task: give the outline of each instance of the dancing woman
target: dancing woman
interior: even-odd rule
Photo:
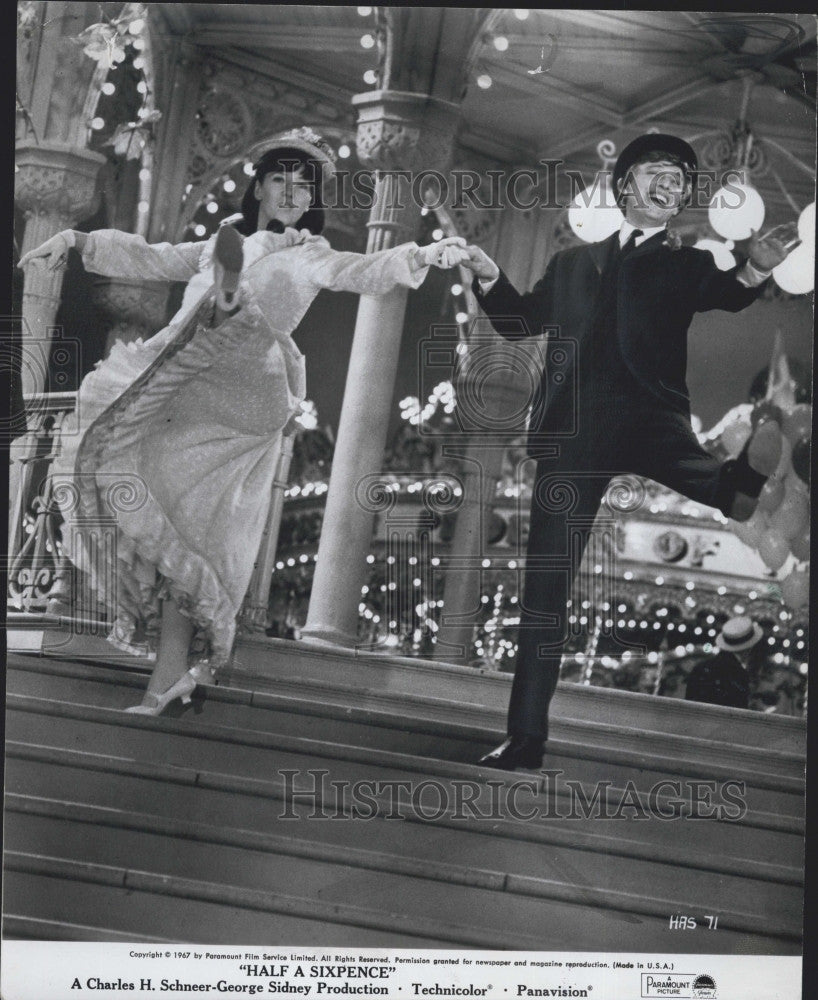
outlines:
[[[88,271],[114,277],[188,282],[181,308],[166,327],[149,340],[115,344],[108,357],[82,381],[73,425],[63,437],[63,452],[54,465],[55,493],[64,497],[63,546],[70,560],[86,573],[114,619],[109,639],[121,649],[157,659],[142,702],[126,711],[157,716],[176,697],[188,702],[193,689],[227,661],[234,638],[236,617],[247,589],[267,516],[280,438],[305,396],[304,358],[290,336],[321,288],[378,296],[398,286],[419,287],[431,265],[452,266],[465,256],[462,240],[448,239],[422,248],[410,243],[369,255],[334,251],[320,234],[323,227],[322,188],[334,173],[334,154],[312,130],[301,128],[281,135],[257,162],[239,216],[229,220],[206,242],[148,244],[142,237],[114,230],[62,232],[25,256],[20,265],[60,267],[70,246],[77,247]],[[116,520],[116,546],[113,552],[98,544],[98,525],[111,517]],[[130,503],[111,510],[112,483],[130,490]],[[203,637],[208,657],[188,666],[192,643]]]

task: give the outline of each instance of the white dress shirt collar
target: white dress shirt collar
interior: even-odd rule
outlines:
[[[666,226],[659,226],[655,227],[645,228],[641,230],[642,234],[635,239],[635,245],[638,246],[646,240],[666,229]],[[623,221],[619,233],[619,244],[621,248],[628,239],[633,231],[637,228],[627,221]]]

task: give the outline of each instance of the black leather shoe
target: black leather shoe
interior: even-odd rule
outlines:
[[[544,753],[545,741],[538,737],[524,736],[520,737],[510,736],[502,744],[478,761],[479,766],[505,770],[514,770],[518,768],[537,768],[541,766]]]

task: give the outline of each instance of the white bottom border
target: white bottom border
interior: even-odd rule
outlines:
[[[190,998],[284,997],[333,998],[383,996],[408,1000],[442,997],[481,997],[490,1000],[528,1000],[534,998],[601,1000],[800,1000],[802,958],[779,956],[691,955],[371,949],[152,944],[51,942],[4,940],[0,991],[4,1000],[143,1000]]]

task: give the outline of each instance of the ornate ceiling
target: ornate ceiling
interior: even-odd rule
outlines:
[[[543,158],[558,158],[593,169],[600,164],[595,150],[601,139],[610,139],[618,148],[647,128],[676,131],[700,148],[736,123],[742,113],[768,155],[756,182],[773,216],[793,203],[801,208],[814,198],[816,20],[808,14],[742,14],[600,10],[497,10],[490,11],[475,47],[462,107],[461,150],[526,167]],[[376,47],[362,47],[361,36],[374,33],[375,17],[354,7],[234,4],[175,4],[155,4],[167,33],[259,73],[335,99],[372,89],[362,76],[377,63]],[[491,77],[489,88],[478,86],[477,77]]]

